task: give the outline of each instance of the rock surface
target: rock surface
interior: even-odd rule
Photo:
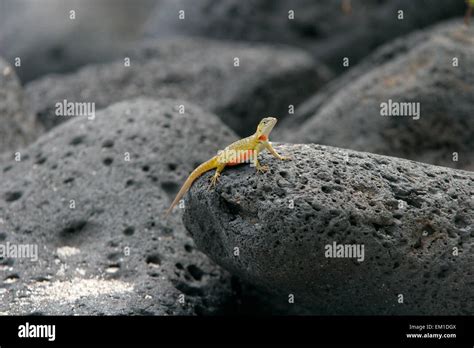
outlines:
[[[318,67],[306,53],[297,50],[245,44],[230,44],[201,40],[191,40],[187,39],[157,43],[153,41],[143,42],[139,47],[130,51],[131,67],[124,66],[124,61],[101,65],[85,67],[75,74],[46,77],[28,85],[26,91],[32,106],[32,110],[48,129],[65,119],[55,115],[55,104],[64,100],[75,102],[96,102],[96,109],[124,99],[143,95],[154,98],[167,97],[176,97],[193,102],[216,113],[228,126],[245,136],[252,132],[263,115],[288,115],[288,104],[297,105],[314,92],[320,85],[326,81],[329,75],[325,67]],[[234,57],[239,59],[239,66],[234,66]]]
[[[231,291],[229,275],[196,249],[176,212],[165,220],[163,215],[178,187],[196,164],[207,159],[220,148],[235,140],[235,136],[217,117],[189,104],[184,115],[179,114],[176,107],[183,101],[137,99],[116,104],[98,112],[95,119],[77,118],[54,129],[20,152],[22,161],[4,160],[0,167],[2,178],[0,185],[0,245],[34,244],[38,246],[38,262],[25,258],[5,257],[0,264],[0,312],[4,314],[120,314],[201,314],[215,312],[228,299]],[[184,303],[178,302],[182,293],[185,297]]]
[[[0,153],[16,149],[32,141],[36,135],[40,132],[40,128],[33,115],[28,114],[25,109],[23,95],[23,90],[20,84],[13,68],[0,58]]]
[[[227,39],[272,42],[298,46],[309,51],[318,59],[329,65],[336,71],[343,71],[342,57],[350,57],[352,65],[356,63],[378,46],[389,40],[443,19],[455,16],[462,16],[465,10],[464,1],[453,1],[435,0],[420,4],[410,0],[384,1],[372,0],[368,1],[338,1],[288,0],[279,1],[269,0],[252,0],[248,1],[226,0],[217,2],[210,0],[193,1],[185,0],[162,0],[148,24],[148,30],[156,35],[177,34],[196,35],[221,39]],[[351,2],[352,13],[345,13],[340,6],[344,3]],[[178,15],[181,10],[185,10],[185,20],[178,20]],[[399,10],[403,10],[403,20],[397,19]],[[294,19],[289,20],[289,11],[294,11]]]
[[[184,222],[199,248],[230,272],[261,288],[274,293],[275,301],[290,308],[289,295],[294,295],[295,305],[301,305],[313,314],[351,314],[474,315],[474,215],[474,173],[429,165],[407,160],[316,145],[277,145],[277,152],[293,157],[291,161],[279,161],[267,154],[262,154],[261,162],[270,166],[270,172],[258,174],[249,166],[226,169],[215,191],[207,191],[207,181],[211,174],[206,174],[195,183],[187,197]],[[326,258],[326,246],[334,243],[364,246],[364,258],[360,262],[354,258]]]
[[[332,82],[325,91],[306,102],[299,108],[293,118],[288,118],[276,133],[274,138],[294,142],[311,142],[406,158],[427,163],[470,170],[474,170],[474,161],[472,154],[474,143],[471,130],[474,126],[472,111],[474,107],[474,72],[471,68],[474,64],[474,27],[466,28],[460,20],[441,24],[423,32],[412,34],[403,41],[399,40],[377,52],[362,66]],[[411,117],[381,116],[381,104],[390,101],[420,103],[420,116],[418,120]],[[458,59],[458,67],[453,66],[453,57]],[[452,159],[455,152],[459,155],[457,161]]]

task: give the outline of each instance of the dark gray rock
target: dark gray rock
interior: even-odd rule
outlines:
[[[282,154],[292,156],[292,161],[278,161],[265,152],[260,163],[269,165],[270,171],[261,175],[249,166],[235,167],[225,171],[215,191],[207,191],[207,181],[211,174],[206,174],[195,183],[187,197],[184,222],[199,248],[227,270],[252,284],[273,294],[273,301],[289,310],[298,305],[313,314],[403,314],[420,315],[463,314],[472,315],[474,311],[473,271],[474,267],[474,173],[424,164],[402,159],[316,145],[279,145],[275,148]],[[334,243],[364,245],[364,260],[360,262],[353,258],[329,258],[325,256],[326,246]],[[294,295],[294,306],[288,303],[290,293]],[[403,295],[403,304],[399,303],[399,294]],[[235,256],[235,248],[239,248],[239,256]]]
[[[184,115],[179,114],[176,107],[182,100],[155,100],[139,99],[119,103],[98,112],[95,119],[77,118],[50,131],[21,152],[21,162],[4,160],[1,166],[2,180],[0,184],[0,244],[33,244],[38,246],[39,261],[6,257],[0,263],[0,312],[11,314],[41,313],[46,314],[194,314],[215,313],[229,297],[231,290],[228,274],[195,249],[194,243],[185,230],[177,211],[165,220],[164,214],[178,188],[195,165],[209,158],[220,148],[235,140],[235,135],[215,117],[189,104]],[[178,302],[181,294],[185,294],[185,304]],[[131,161],[125,160],[128,152]]]
[[[41,130],[41,128],[33,115],[28,113],[25,109],[23,95],[23,90],[13,68],[2,59],[0,57],[0,153],[16,149],[32,141]]]
[[[350,69],[346,70],[342,75],[330,81],[316,94],[307,100],[298,107],[295,115],[287,120],[288,122],[282,127],[277,128],[275,134],[279,134],[286,131],[286,127],[291,128],[294,130],[300,127],[302,122],[304,122],[316,113],[320,108],[324,106],[326,101],[333,97],[339,91],[373,69],[377,68],[395,58],[408,53],[411,50],[429,39],[436,32],[437,34],[445,32],[450,29],[447,21],[425,30],[415,31],[406,36],[395,39],[379,47],[355,66],[349,65]],[[452,25],[459,26],[460,21],[457,19],[451,21]]]
[[[318,59],[329,65],[336,71],[343,71],[342,57],[350,57],[352,65],[356,63],[378,46],[389,40],[419,28],[424,27],[443,19],[462,15],[466,9],[463,1],[452,1],[436,0],[421,4],[410,0],[386,0],[352,1],[352,14],[347,14],[342,10],[340,1],[286,0],[281,1],[267,0],[252,0],[248,1],[224,0],[217,2],[210,0],[193,1],[189,0],[162,0],[148,24],[148,31],[160,36],[175,34],[196,35],[221,39],[260,41],[289,44],[308,50]],[[178,13],[181,9],[185,11],[185,20],[178,20]],[[404,20],[397,20],[398,10],[404,10]],[[287,19],[289,10],[294,10],[294,20]]]
[[[131,43],[141,38],[144,24],[151,10],[155,5],[155,0],[135,0],[132,6],[128,0],[97,0],[92,3],[77,1],[47,0],[47,4],[25,0],[2,0],[0,4],[0,55],[6,57],[10,63],[17,57],[21,58],[22,65],[18,70],[19,77],[24,82],[32,80],[48,73],[72,71],[86,64],[94,62],[104,62],[121,56]],[[75,10],[75,19],[70,19],[70,10]]]
[[[288,118],[275,133],[290,142],[311,142],[406,158],[428,163],[470,170],[474,169],[473,157],[474,141],[470,130],[474,128],[472,113],[474,106],[473,98],[474,72],[471,67],[474,63],[474,29],[465,27],[460,19],[441,24],[431,29],[408,36],[405,40],[399,40],[379,50],[358,68],[335,80],[320,94],[314,96],[299,108],[293,118]],[[420,102],[420,117],[417,121],[410,117],[391,117],[381,116],[381,104],[390,100],[398,102]],[[459,67],[453,67],[453,57],[459,58]],[[458,152],[458,161],[453,161],[453,152]]]
[[[95,102],[97,109],[123,99],[142,95],[155,98],[166,97],[174,97],[194,102],[208,110],[214,111],[230,127],[243,135],[247,135],[264,115],[278,114],[283,116],[288,114],[288,104],[297,105],[316,90],[329,77],[325,67],[318,67],[306,53],[297,50],[245,44],[231,44],[200,40],[188,40],[166,41],[159,44],[154,41],[146,41],[130,52],[131,66],[126,68],[123,61],[102,65],[85,67],[75,74],[46,77],[28,85],[26,91],[32,106],[32,110],[48,129],[65,119],[55,116],[55,104],[65,99],[76,102],[82,101]],[[234,57],[239,58],[239,67],[234,66]]]

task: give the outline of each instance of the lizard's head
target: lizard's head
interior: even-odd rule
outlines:
[[[267,138],[277,122],[277,119],[273,117],[266,117],[261,120],[257,128],[257,133],[260,137],[260,135],[265,135]]]

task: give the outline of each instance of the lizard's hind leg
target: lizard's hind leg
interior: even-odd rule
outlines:
[[[220,164],[216,169],[216,170],[212,178],[211,179],[210,186],[209,184],[208,190],[210,190],[215,187],[217,183],[219,180],[220,174],[223,170],[225,168],[225,164]]]

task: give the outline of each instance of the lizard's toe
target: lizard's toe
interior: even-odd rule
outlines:
[[[210,186],[209,184],[208,190],[210,190],[214,188],[215,188],[216,185],[220,180],[219,176],[213,176],[210,181]]]
[[[265,166],[261,166],[257,168],[257,172],[262,173],[264,173],[268,171],[269,169],[269,168],[266,164]]]

